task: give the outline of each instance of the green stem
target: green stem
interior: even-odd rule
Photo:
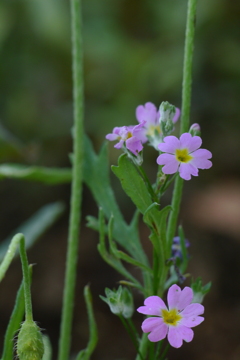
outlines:
[[[20,242],[19,247],[20,255],[22,266],[23,277],[24,285],[25,308],[25,317],[26,321],[33,321],[32,308],[31,294],[30,287],[30,283],[29,268],[26,251],[25,246],[25,239],[23,234],[17,234],[20,238]]]
[[[73,146],[73,157],[72,182],[70,212],[70,221],[68,239],[68,244],[64,292],[63,301],[62,317],[60,333],[59,350],[58,360],[66,360],[69,358],[70,346],[71,332],[73,313],[74,295],[75,289],[78,246],[79,228],[81,213],[82,174],[83,152],[83,69],[81,27],[81,0],[71,0],[71,12],[73,60],[73,86],[74,108]]]
[[[146,359],[146,357],[148,348],[151,343],[150,343],[146,333],[143,333],[140,344],[139,348],[139,352],[141,355],[140,357],[139,353],[136,358],[136,360],[141,360],[143,356],[144,359]]]
[[[135,335],[135,331],[134,333],[131,327],[130,327],[128,323],[122,315],[119,315],[119,317],[122,323],[130,337],[133,343],[135,348],[141,359],[141,360],[145,360],[144,359],[138,349],[138,342]]]
[[[185,41],[185,43],[183,73],[182,96],[182,107],[181,124],[180,133],[187,132],[189,127],[189,121],[191,98],[192,72],[192,66],[193,54],[194,42],[195,24],[196,10],[197,0],[188,0],[188,8]],[[171,251],[172,240],[174,236],[176,229],[177,221],[179,212],[183,186],[183,180],[178,176],[177,176],[174,187],[172,203],[172,211],[169,218],[167,233],[167,257],[170,257]],[[148,347],[148,339],[146,334],[143,334],[140,345],[140,351],[144,358],[146,354]],[[140,360],[138,355],[135,360]]]
[[[196,13],[197,0],[188,0],[188,8],[186,28],[185,39],[184,61],[183,68],[182,98],[182,105],[181,112],[182,110],[180,132],[181,134],[188,131],[189,127],[189,120],[191,100],[192,71],[192,67],[194,44],[195,25]],[[175,181],[174,192],[173,190],[172,207],[173,209],[170,215],[169,220],[167,234],[168,252],[170,255],[172,240],[175,234],[177,222],[180,206],[182,195],[183,183],[183,179],[178,176]]]

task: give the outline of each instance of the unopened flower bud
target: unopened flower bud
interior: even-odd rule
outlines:
[[[113,290],[113,291],[107,288],[105,290],[106,297],[100,296],[100,298],[108,304],[112,313],[116,315],[121,315],[125,318],[129,318],[132,316],[134,309],[133,302],[133,298],[131,293],[127,288],[120,286],[117,290]]]
[[[42,337],[42,335],[39,328],[34,321],[30,320],[26,320],[22,325],[20,331],[18,335],[17,346],[17,354],[20,360],[41,360],[43,356],[44,351],[44,347]]]
[[[160,115],[160,120],[159,118],[161,128],[164,136],[168,136],[173,130],[174,126],[173,119],[176,113],[176,107],[173,105],[167,102],[162,102],[159,109]]]
[[[201,136],[201,129],[199,124],[197,123],[193,123],[195,124],[192,124],[189,130],[189,133],[193,136]]]

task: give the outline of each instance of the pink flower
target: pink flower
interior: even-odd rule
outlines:
[[[125,145],[127,149],[137,156],[137,155],[143,148],[143,147],[142,143],[146,141],[144,134],[144,128],[143,130],[144,123],[142,123],[135,126],[130,126],[116,127],[114,128],[112,133],[106,135],[106,139],[110,140],[111,141],[118,140],[118,143],[114,145],[115,148],[120,149]]]
[[[164,142],[159,144],[159,149],[167,154],[161,154],[157,159],[157,163],[160,165],[164,165],[162,169],[163,173],[168,174],[172,174],[178,171],[181,178],[187,180],[191,180],[191,175],[198,176],[198,169],[208,169],[212,166],[212,162],[208,160],[212,157],[211,152],[205,149],[199,149],[202,143],[201,137],[197,136],[193,136],[188,133],[183,133],[179,139],[174,136],[168,136],[164,138]]]
[[[162,340],[167,336],[169,342],[171,346],[178,348],[182,346],[184,340],[189,343],[193,338],[194,334],[191,328],[200,324],[205,319],[199,315],[204,314],[204,308],[201,304],[195,303],[191,303],[193,299],[193,292],[190,287],[186,287],[182,290],[175,284],[169,288],[167,297],[168,303],[168,308],[159,296],[151,296],[145,299],[144,304],[146,306],[142,306],[137,309],[138,312],[147,315],[153,315],[156,317],[150,317],[143,321],[142,326],[143,332],[150,333],[148,337],[150,341],[155,342]]]
[[[144,123],[145,133],[144,131],[145,141],[149,140],[150,144],[151,145],[158,150],[158,143],[162,142],[163,136],[163,130],[161,122],[167,119],[171,119],[172,124],[176,122],[180,115],[180,110],[171,105],[167,103],[172,111],[166,110],[165,112],[163,108],[161,112],[161,104],[159,112],[156,107],[153,103],[149,102],[144,105],[139,105],[136,109],[136,117],[139,123]],[[174,115],[173,108],[175,112]],[[161,103],[164,104],[166,103]]]
[[[139,105],[136,109],[136,117],[139,123],[145,122],[144,126],[146,135],[150,135],[150,136],[154,135],[155,130],[156,131],[160,134],[161,132],[160,123],[161,119],[161,115],[154,104],[150,102],[149,102],[144,105]],[[172,120],[174,124],[178,119],[180,115],[180,110],[176,107],[176,112]]]

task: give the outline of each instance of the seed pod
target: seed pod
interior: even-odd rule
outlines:
[[[17,354],[20,360],[41,360],[43,356],[44,351],[44,347],[42,337],[42,335],[39,328],[34,321],[30,320],[26,320],[22,325],[22,326],[19,333],[17,343]]]

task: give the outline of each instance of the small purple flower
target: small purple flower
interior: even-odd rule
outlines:
[[[173,241],[171,249],[172,249],[172,257],[176,259],[177,258],[183,259],[182,258],[182,252],[181,247],[180,238],[181,237],[177,236],[173,238]],[[184,239],[185,243],[185,247],[188,248],[190,245],[189,241],[186,239]]]
[[[170,345],[176,348],[182,347],[183,341],[189,342],[192,341],[194,334],[191,328],[200,324],[205,319],[201,316],[204,312],[204,309],[203,305],[196,303],[192,303],[193,297],[193,290],[189,287],[185,287],[182,291],[178,285],[174,284],[169,288],[167,297],[168,303],[168,308],[159,296],[151,296],[145,299],[144,306],[138,307],[137,312],[147,315],[152,315],[155,317],[150,317],[144,320],[142,324],[142,329],[144,333],[149,333],[148,337],[150,341],[155,342],[162,340],[167,336]]]
[[[193,136],[189,133],[185,133],[180,136],[180,139],[174,136],[168,136],[164,138],[164,142],[159,144],[159,149],[167,154],[161,154],[157,159],[157,163],[160,165],[164,165],[162,169],[164,174],[173,174],[179,171],[180,177],[186,180],[191,180],[191,175],[198,176],[198,169],[208,169],[212,166],[212,162],[208,160],[213,157],[212,156],[211,152],[205,149],[199,149],[202,143],[202,139],[198,136]]]
[[[143,149],[143,145],[142,145],[146,140],[145,136],[144,135],[144,128],[143,130],[144,123],[142,123],[135,126],[130,126],[116,127],[114,128],[112,133],[106,135],[106,139],[110,140],[111,141],[118,140],[118,143],[114,145],[115,148],[120,149],[125,145],[127,149],[137,156],[139,152]]]

